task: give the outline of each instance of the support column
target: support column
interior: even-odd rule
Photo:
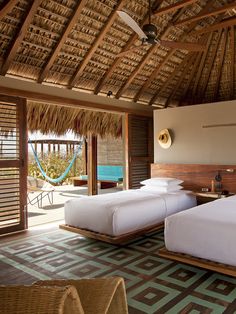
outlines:
[[[97,183],[97,136],[91,135],[89,135],[88,138],[88,195],[94,195],[98,194]]]
[[[123,166],[124,164],[123,171],[123,189],[125,190],[129,188],[129,147],[128,138],[129,140],[128,133],[128,115],[126,112],[126,114],[122,116],[122,130],[123,148]]]

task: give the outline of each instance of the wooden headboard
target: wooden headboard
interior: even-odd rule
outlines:
[[[236,194],[236,165],[217,165],[195,164],[151,164],[151,177],[172,177],[180,179],[184,181],[183,185],[185,189],[195,191],[201,191],[202,188],[206,187],[210,189],[211,187],[211,182],[215,177],[218,173],[219,169],[222,179],[222,189]],[[235,172],[229,172],[225,169],[233,169]]]

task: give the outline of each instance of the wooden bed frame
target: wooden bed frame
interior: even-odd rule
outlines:
[[[125,243],[137,237],[148,233],[155,232],[162,230],[164,227],[164,222],[154,225],[128,233],[124,234],[120,236],[111,236],[104,234],[76,227],[71,226],[64,224],[59,225],[60,228],[69,231],[80,234],[84,236],[98,240],[112,244],[120,245]]]
[[[202,268],[210,270],[235,277],[236,277],[236,266],[232,266],[221,263],[216,262],[205,259],[200,258],[185,254],[181,253],[177,253],[169,251],[164,247],[160,249],[159,248],[158,254],[159,256],[172,260],[184,263]]]
[[[222,176],[222,181],[223,189],[236,194],[236,179],[235,181],[236,165],[211,165],[189,164],[183,164],[179,165],[173,164],[155,164],[152,168],[152,176],[157,176],[157,175],[169,177],[172,176],[184,180],[183,184],[185,189],[188,189],[196,192],[200,192],[202,187],[211,188],[211,182],[215,177],[219,170]],[[159,250],[159,256],[172,260],[192,265],[198,267],[218,272],[224,274],[236,277],[236,267],[212,261],[205,259],[198,258],[193,256],[181,253],[177,253],[169,251],[164,247]],[[227,169],[233,169],[234,173],[227,172],[226,168]]]
[[[218,170],[227,169],[233,169],[236,173],[236,166],[232,165],[210,165],[188,164],[151,164],[151,177],[172,177],[180,179],[184,181],[183,185],[185,189],[195,191],[201,191],[201,187],[210,187],[211,181],[215,176],[218,172]],[[99,233],[85,229],[78,228],[63,224],[59,226],[60,228],[83,235],[87,237],[92,238],[106,242],[114,244],[121,244],[126,242],[146,233],[157,231],[164,227],[164,222],[146,228],[137,230],[133,232],[125,234],[120,236],[114,237]],[[225,172],[223,176],[223,188],[235,193],[236,193],[236,182],[234,174]]]

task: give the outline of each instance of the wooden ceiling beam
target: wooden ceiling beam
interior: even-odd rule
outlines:
[[[134,102],[137,102],[140,97],[142,94],[148,87],[155,78],[160,72],[162,68],[168,61],[173,55],[176,51],[176,49],[171,49],[166,55],[163,60],[158,66],[152,73],[140,89],[137,93],[134,98]]]
[[[216,100],[217,100],[219,92],[220,82],[221,81],[222,69],[224,61],[226,49],[227,43],[228,33],[228,29],[226,29],[223,33],[222,35],[223,37],[222,49],[219,62],[217,77],[215,86],[214,90],[214,94],[213,99]]]
[[[202,29],[198,31],[192,32],[191,35],[200,35],[205,33],[214,32],[212,31],[217,31],[222,28],[226,28],[231,26],[236,25],[236,17],[234,17],[223,21],[219,23],[214,24],[208,27]]]
[[[213,65],[216,57],[220,42],[223,30],[222,29],[219,33],[215,46],[213,49],[213,50],[209,66],[208,65],[208,70],[206,76],[206,78],[204,82],[204,85],[201,91],[200,92],[200,96],[199,98],[201,102],[203,101],[205,93],[209,80]]]
[[[94,53],[98,47],[102,42],[106,34],[107,33],[117,17],[117,10],[120,10],[124,5],[124,1],[122,0],[118,0],[117,3],[112,12],[99,33],[98,37],[95,40],[92,44],[91,47],[83,59],[83,60],[79,65],[75,73],[70,80],[68,88],[72,88],[76,83],[79,77],[80,76],[92,57]]]
[[[230,78],[231,76],[230,83],[230,99],[235,99],[234,94],[235,75],[235,49],[236,51],[235,44],[235,30],[234,26],[232,26],[230,32],[230,38],[231,42],[230,49],[231,53],[230,51],[231,57],[230,55],[231,61],[231,65],[230,70],[231,68]]]
[[[18,32],[10,49],[7,54],[7,56],[1,70],[1,75],[5,75],[7,72],[11,63],[14,59],[18,49],[25,36],[33,17],[36,12],[42,1],[43,0],[33,0],[30,7],[29,8],[23,23],[18,31]]]
[[[200,64],[198,68],[197,75],[196,75],[194,84],[192,93],[192,97],[195,98],[196,98],[196,93],[199,82],[202,72],[203,68],[205,64],[206,58],[208,54],[212,39],[213,35],[213,33],[211,33],[207,40],[206,50],[204,52],[202,56]]]
[[[181,8],[194,3],[198,1],[199,0],[182,0],[177,3],[164,7],[160,9],[157,9],[152,12],[153,15],[158,16],[164,14],[171,13],[169,12],[175,11]]]
[[[100,80],[96,87],[94,91],[94,94],[98,94],[102,88],[106,80],[110,78],[115,68],[120,64],[122,60],[122,56],[120,57],[115,59],[115,60],[108,70],[107,71]],[[121,53],[129,49],[133,44],[138,37],[137,34],[134,33],[130,38],[126,44],[123,48],[121,52]],[[148,22],[149,16],[149,14],[147,13],[142,21],[141,26]],[[164,0],[156,0],[154,7],[157,8],[160,6],[163,1]]]
[[[150,103],[154,103],[155,101],[160,95],[165,88],[169,85],[176,75],[180,70],[181,68],[185,66],[189,59],[191,55],[187,55],[182,61],[174,70],[171,74],[166,80],[165,82],[161,87],[153,96],[150,101]]]
[[[185,99],[186,95],[189,91],[189,88],[192,81],[196,72],[196,70],[199,65],[202,55],[202,53],[198,53],[190,73],[190,76],[184,89],[183,95],[180,102],[179,106],[181,106],[182,101]]]
[[[189,18],[179,21],[175,23],[174,22],[174,26],[181,26],[191,22],[196,22],[203,18],[208,17],[222,13],[223,13],[231,9],[232,9],[236,8],[236,2],[232,2],[234,3],[227,4],[221,7],[217,8],[211,8],[208,12],[200,13],[194,17]]]
[[[123,56],[121,54],[121,56],[115,59],[115,60],[110,67],[102,77],[96,87],[94,91],[94,94],[98,94],[102,88],[102,87],[107,79],[109,79],[113,72],[115,68],[119,65],[121,61]],[[124,48],[123,48],[121,53],[124,51],[129,49],[138,37],[136,34],[133,34],[130,38],[128,42],[127,43]]]
[[[115,97],[115,98],[119,99],[122,94],[128,87],[136,76],[141,70],[144,66],[149,58],[151,57],[154,52],[156,48],[156,46],[155,45],[151,45],[147,53],[143,56],[142,60],[129,77],[127,81],[121,87],[116,94]]]
[[[11,12],[15,5],[17,4],[18,0],[12,0],[10,1],[6,0],[5,2],[1,4],[0,9],[0,19],[1,19],[10,12]]]
[[[73,13],[61,37],[57,43],[53,51],[52,52],[50,57],[45,66],[42,70],[39,76],[38,81],[40,83],[44,80],[48,73],[49,73],[50,69],[58,55],[62,47],[66,40],[72,29],[76,23],[80,14],[81,14],[83,7],[84,9],[85,3],[88,1],[84,0],[80,0],[82,1],[78,1],[77,7],[73,10]]]
[[[161,64],[159,65],[158,66],[149,77],[135,96],[134,98],[134,102],[137,102],[140,97],[142,94],[144,92],[159,73],[164,65],[168,62],[169,58],[171,58],[176,51],[176,49],[171,49],[166,56]],[[184,40],[191,32],[195,27],[197,24],[197,22],[194,22],[190,24],[188,32],[180,39],[183,40]],[[216,1],[214,0],[210,0],[207,4],[201,11],[203,13],[208,12],[208,11],[212,6],[212,4]],[[148,103],[151,105],[151,102]]]
[[[170,103],[177,91],[179,87],[182,83],[194,60],[196,56],[196,53],[192,53],[189,57],[188,61],[181,76],[178,80],[178,82],[167,99],[165,103],[164,108],[166,108],[168,107]]]

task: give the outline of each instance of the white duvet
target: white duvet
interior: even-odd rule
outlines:
[[[236,233],[236,196],[232,196],[227,198],[217,200],[168,217],[165,221],[165,245],[168,250],[179,253],[183,253],[202,258],[230,265],[236,266],[236,247],[235,243]]]
[[[133,231],[157,224],[164,221],[165,217],[182,210],[187,209],[196,205],[196,198],[189,191],[180,191],[168,193],[163,193],[159,194],[138,189],[139,190],[127,190],[119,192],[101,195],[89,196],[83,197],[79,199],[71,199],[65,203],[65,224],[72,226],[82,228],[109,235],[116,236],[122,235]]]

